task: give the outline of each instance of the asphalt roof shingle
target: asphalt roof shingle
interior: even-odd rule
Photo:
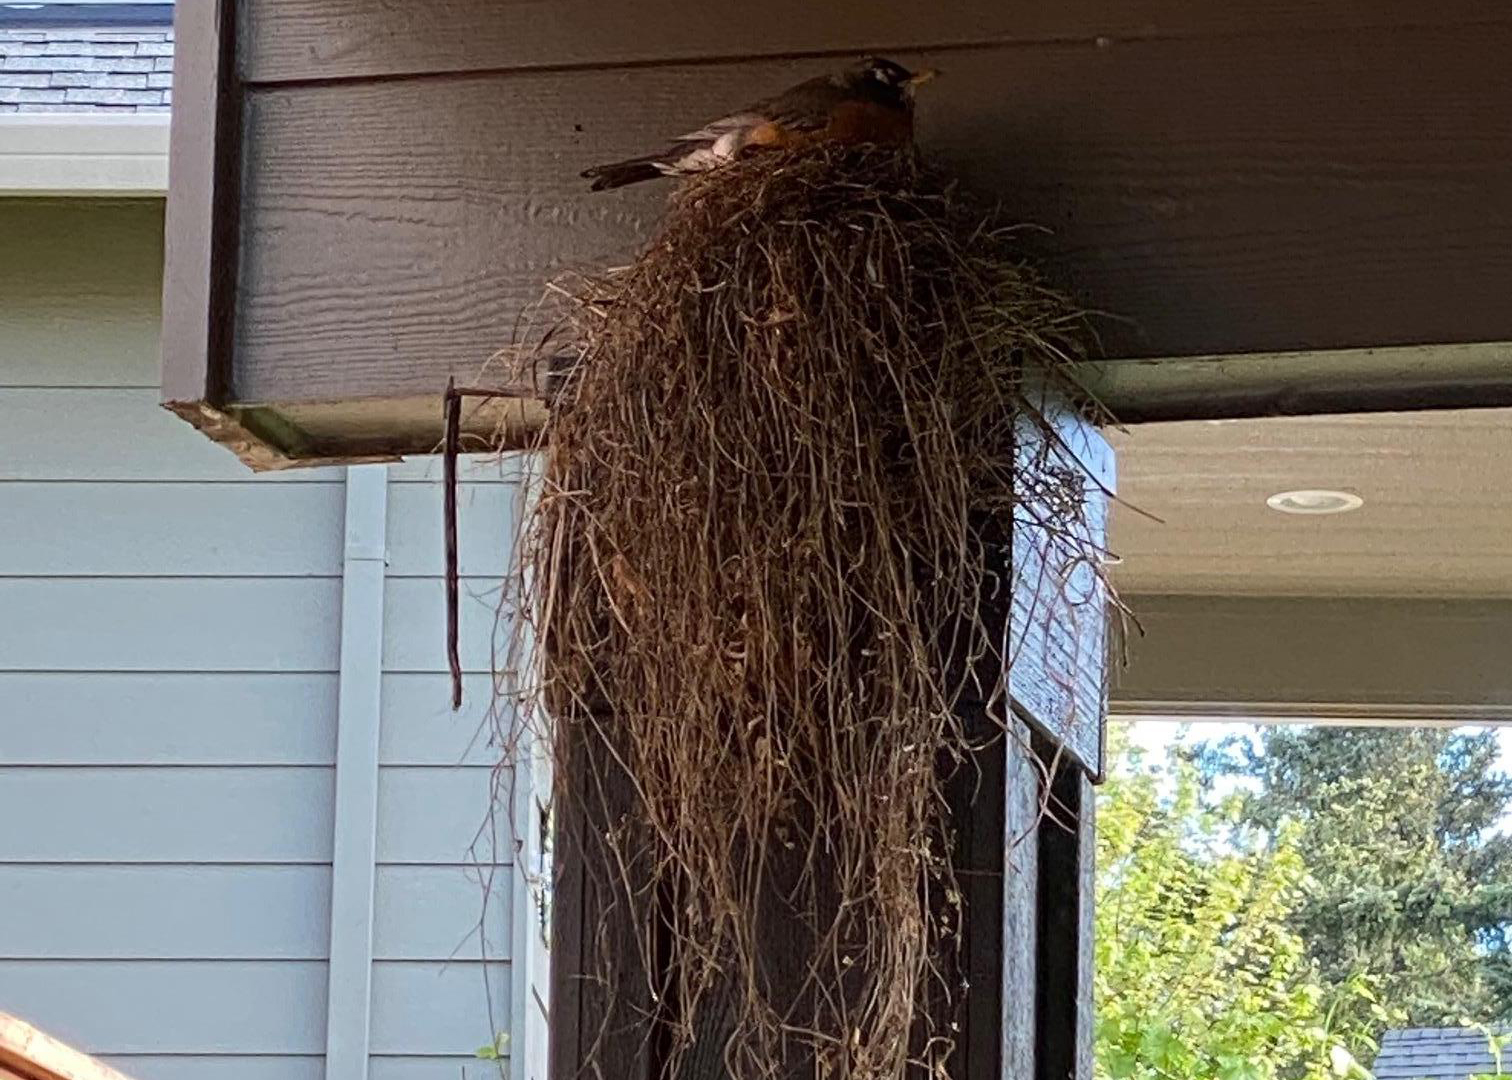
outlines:
[[[170,111],[173,32],[169,27],[158,27],[104,30],[81,28],[21,29],[0,27],[0,113],[71,112],[110,113],[149,113]]]
[[[1495,1063],[1486,1035],[1479,1031],[1461,1028],[1412,1028],[1388,1031],[1383,1037],[1373,1069],[1376,1080],[1464,1080],[1468,1077],[1494,1072]],[[1512,1067],[1512,1054],[1505,1064]]]

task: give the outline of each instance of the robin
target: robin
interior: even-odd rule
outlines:
[[[715,169],[750,148],[793,146],[819,140],[855,144],[905,145],[913,139],[914,89],[937,74],[931,69],[913,72],[890,60],[873,56],[842,72],[810,79],[676,139],[668,149],[644,156],[590,168],[580,175],[592,181],[592,191],[606,190],[664,176],[686,175]]]

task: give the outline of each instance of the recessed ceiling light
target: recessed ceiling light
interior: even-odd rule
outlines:
[[[1268,507],[1279,512],[1298,515],[1326,515],[1344,513],[1359,509],[1364,501],[1359,495],[1344,491],[1317,489],[1301,489],[1276,493],[1266,500]]]

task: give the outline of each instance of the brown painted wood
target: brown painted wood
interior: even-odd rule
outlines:
[[[175,35],[180,45],[173,75],[174,104],[170,153],[171,184],[167,204],[162,336],[162,391],[164,403],[202,403],[218,406],[227,396],[230,384],[230,321],[233,316],[238,205],[236,191],[239,168],[239,85],[234,74],[234,0],[204,0],[174,7]]]
[[[552,917],[551,1019],[549,1065],[551,1080],[655,1080],[650,1061],[650,1031],[645,1019],[653,1013],[642,963],[645,929],[630,919],[621,870],[632,880],[641,880],[634,865],[619,867],[605,843],[605,831],[628,813],[636,797],[598,724],[586,720],[570,727],[566,755],[557,765],[563,779],[556,802],[555,871]]]
[[[1512,273],[1512,126],[1505,121],[1512,25],[1145,40],[1101,46],[1065,43],[958,53],[921,105],[922,141],[977,189],[1006,200],[1015,215],[1056,229],[1041,244],[1055,274],[1090,301],[1135,320],[1105,328],[1110,355],[1196,355],[1512,338],[1512,316],[1501,287]],[[637,151],[718,111],[829,66],[831,62],[754,62],[292,86],[254,91],[249,100],[245,243],[237,344],[236,394],[241,401],[330,401],[436,392],[451,373],[468,379],[509,336],[516,316],[558,269],[624,260],[656,216],[665,187],[590,196],[575,175],[584,165]]]
[[[757,11],[745,0],[713,0],[700,4],[661,0],[608,4],[593,0],[513,0],[430,0],[423,4],[396,4],[382,0],[244,0],[248,37],[241,56],[244,77],[263,82],[552,67],[583,67],[756,56],[904,51],[1006,44],[1234,35],[1259,33],[1506,22],[1510,13],[1500,0],[1460,0],[1445,9],[1426,11],[1419,0],[1240,0],[1219,4],[1195,4],[1185,0],[1063,0],[1059,3],[1005,4],[997,0],[970,0],[931,8],[926,19],[912,0],[856,0],[816,4],[808,0],[764,0]]]

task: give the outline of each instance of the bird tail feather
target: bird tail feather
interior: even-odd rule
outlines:
[[[656,154],[592,167],[582,172],[581,176],[592,181],[591,190],[602,191],[657,178],[666,174],[658,165],[663,155]]]

